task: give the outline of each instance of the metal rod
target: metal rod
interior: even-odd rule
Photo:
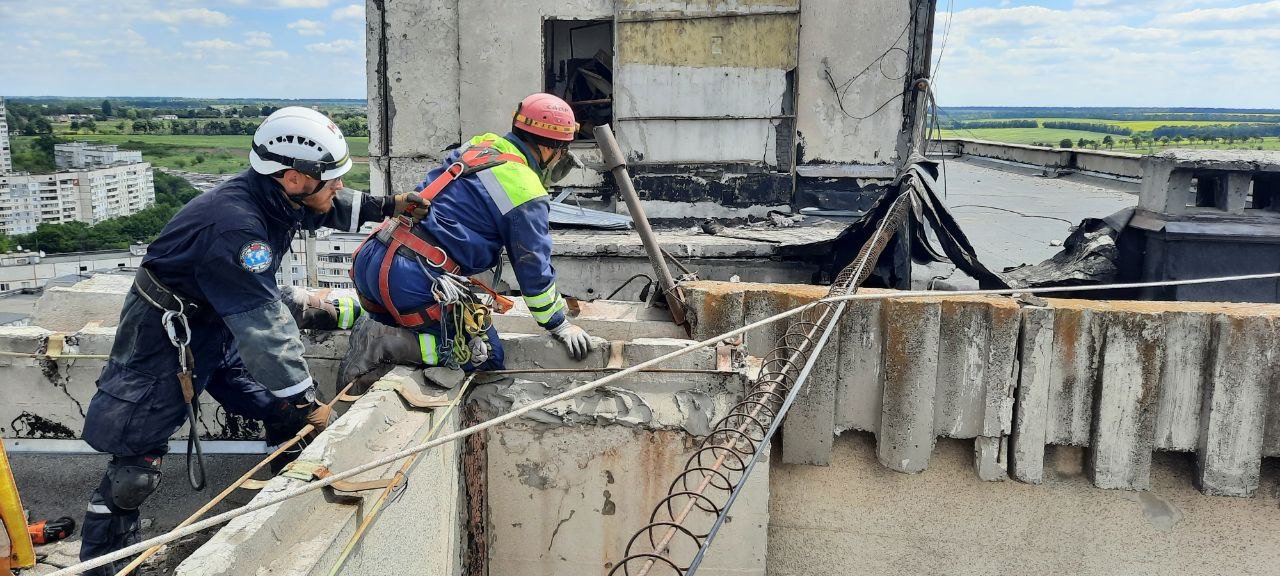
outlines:
[[[684,297],[667,266],[660,246],[641,205],[627,168],[625,160],[609,125],[605,124],[594,128],[596,140],[601,150],[606,167],[612,174],[624,199],[660,285],[664,296],[676,324],[682,326],[688,331],[689,327],[684,307]]]
[[[521,369],[507,369],[487,371],[486,374],[496,374],[500,375],[509,374],[591,373],[616,372],[625,368],[543,368]],[[636,371],[640,373],[662,373],[685,374],[734,374],[734,371],[710,369],[655,368],[650,368]]]

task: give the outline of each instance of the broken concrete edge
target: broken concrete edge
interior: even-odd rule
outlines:
[[[361,513],[382,491],[372,490],[336,497],[317,490],[233,519],[177,567],[176,573],[183,575],[245,574],[265,570],[286,573],[309,573],[326,568],[324,562],[333,562],[356,527]],[[315,463],[339,472],[425,441],[426,433],[439,417],[434,413],[408,409],[394,390],[371,390],[354,403],[348,411],[304,448],[297,460]],[[416,388],[421,394],[436,395],[439,391],[428,388],[419,370],[398,367],[381,380]],[[250,503],[263,501],[303,486],[307,481],[280,475],[270,479]],[[420,519],[436,523],[432,530],[460,534],[456,516],[419,515]],[[355,480],[373,480],[390,477],[403,463],[392,463],[361,475]],[[440,428],[441,434],[456,430],[460,414],[454,410]],[[459,491],[457,482],[441,484],[440,488],[447,490]],[[449,468],[440,472],[447,477]]]

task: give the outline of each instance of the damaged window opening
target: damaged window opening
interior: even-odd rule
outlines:
[[[1195,173],[1191,180],[1190,198],[1186,207],[1226,209],[1226,175],[1220,175],[1204,173]]]
[[[611,123],[613,118],[612,77],[614,32],[612,20],[549,20],[544,21],[543,32],[544,60],[544,91],[561,97],[572,106],[580,126],[576,139],[584,141],[594,141],[593,130],[595,126]]]
[[[1272,211],[1280,211],[1280,176],[1270,175],[1257,175],[1251,183],[1251,190],[1249,199],[1245,206],[1251,209],[1262,209]]]

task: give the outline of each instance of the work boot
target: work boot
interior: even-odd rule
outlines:
[[[339,368],[340,383],[356,381],[353,391],[363,393],[367,388],[397,365],[420,367],[425,365],[419,333],[405,328],[389,326],[368,317],[361,317],[356,322],[349,339],[349,349]]]

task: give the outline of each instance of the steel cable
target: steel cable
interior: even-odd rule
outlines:
[[[806,310],[777,340],[777,345],[764,356],[759,375],[753,382],[743,400],[734,405],[726,416],[716,422],[669,487],[668,495],[657,503],[650,515],[648,524],[635,533],[624,550],[624,557],[611,567],[609,575],[623,574],[630,576],[632,563],[640,566],[636,576],[644,576],[657,566],[662,566],[679,575],[694,573],[761,455],[767,452],[772,438],[834,328],[847,302],[824,303]],[[874,233],[851,263],[840,272],[828,293],[829,297],[853,294],[870,275],[878,258],[907,214],[911,199],[910,188],[918,185],[918,177],[911,173]],[[692,543],[696,550],[688,566],[677,563],[674,542]],[[715,517],[709,529],[695,532],[684,525],[698,512]],[[702,475],[694,490],[688,488],[689,477],[696,472]],[[679,513],[674,512],[672,502],[680,498],[685,499]],[[648,549],[634,549],[635,545],[645,541],[641,535],[647,535]],[[662,537],[655,541],[653,535],[655,528],[664,528]],[[716,457],[709,466],[704,459]],[[659,518],[665,511],[668,520]]]
[[[747,333],[826,304],[859,300],[879,300],[917,297],[990,296],[1008,296],[1018,294],[1043,294],[1189,285],[1271,279],[1280,279],[1280,272],[1179,280],[1171,280],[1086,286],[950,291],[905,291],[831,296],[786,310],[684,347],[527,405],[507,413],[428,442],[414,446],[282,493],[277,496],[231,510],[180,529],[176,529],[103,556],[79,563],[53,573],[48,576],[67,576],[81,573],[138,553],[152,546],[166,543],[244,515],[266,508],[420,452],[467,437],[532,412],[591,391],[625,377],[704,348],[717,345],[725,339]]]

